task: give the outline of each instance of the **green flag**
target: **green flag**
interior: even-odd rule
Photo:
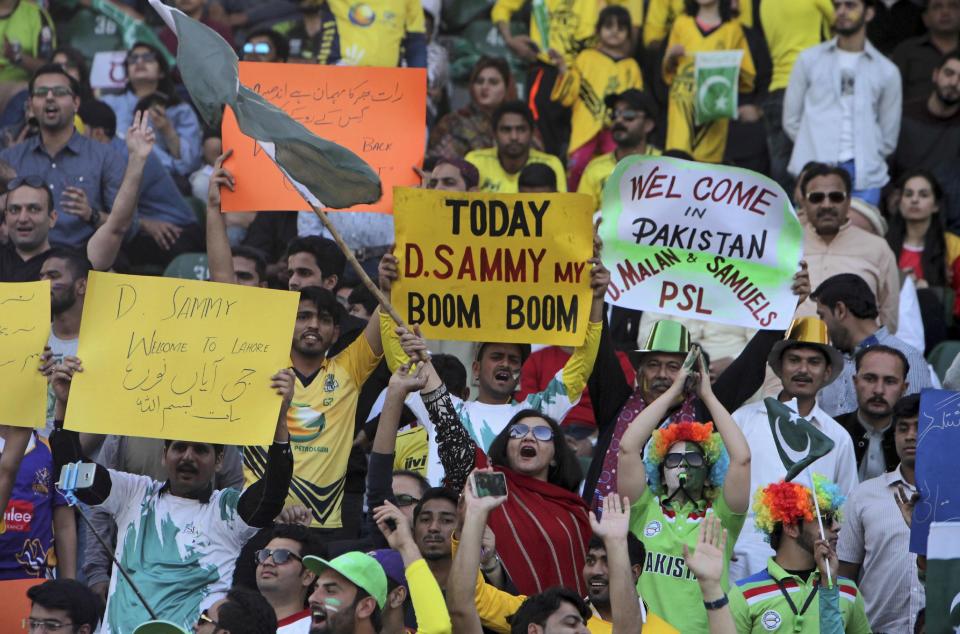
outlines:
[[[101,14],[116,23],[120,30],[123,42],[126,48],[130,49],[137,42],[147,43],[154,47],[162,53],[171,67],[177,62],[152,29],[143,21],[130,16],[108,0],[92,0],[89,5],[92,10]]]
[[[550,48],[550,22],[549,11],[546,5],[546,0],[532,0],[532,16],[538,29],[540,36],[540,40],[539,44],[542,52],[546,53]]]
[[[775,398],[768,397],[764,399],[772,434],[780,457],[787,471],[785,480],[790,481],[817,459],[829,453],[834,447],[834,441]]]
[[[318,137],[283,111],[239,82],[238,59],[233,49],[215,31],[157,0],[148,1],[178,37],[177,60],[184,83],[198,112],[210,127],[219,127],[223,106],[228,105],[234,111],[239,127],[244,134],[254,139],[275,162],[301,194],[314,205],[341,209],[356,205],[376,202],[381,197],[381,184],[377,173],[362,159],[345,147]]]
[[[937,634],[946,633],[960,633],[960,520],[950,522],[933,522],[930,527],[927,548],[926,599],[926,631]],[[905,574],[916,574],[915,571],[906,571]]]
[[[743,55],[743,50],[734,50],[730,51],[702,52],[695,54],[695,121],[697,125],[724,118],[736,118],[738,105],[738,85],[740,66]]]

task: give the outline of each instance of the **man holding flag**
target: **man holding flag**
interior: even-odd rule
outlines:
[[[841,491],[847,495],[858,482],[854,451],[851,438],[845,429],[819,408],[816,402],[818,391],[838,378],[843,368],[843,359],[839,351],[827,344],[826,326],[818,318],[806,317],[795,321],[785,339],[774,345],[767,362],[784,385],[777,398],[749,404],[733,413],[734,419],[746,437],[753,457],[751,465],[751,494],[780,479],[792,480],[816,460],[815,470],[826,475],[839,484]],[[731,579],[739,579],[761,570],[772,553],[770,546],[754,528],[755,513],[751,511],[734,549],[734,557],[731,563]],[[809,475],[800,480],[809,485]]]

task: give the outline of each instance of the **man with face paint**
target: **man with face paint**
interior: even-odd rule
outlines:
[[[370,555],[354,551],[328,561],[312,556],[305,557],[302,564],[317,575],[316,588],[308,600],[312,616],[310,634],[371,634],[382,631],[382,615],[387,595],[387,577],[381,565]]]
[[[786,338],[775,345],[768,358],[768,365],[782,382],[783,387],[777,398],[796,414],[802,417],[833,440],[834,448],[814,463],[816,471],[825,475],[838,484],[842,493],[847,494],[859,483],[852,439],[846,429],[819,407],[815,401],[821,389],[838,379],[843,369],[843,358],[839,351],[828,343],[827,326],[814,316],[794,320]],[[765,404],[761,401],[745,405],[734,413],[733,417],[746,438],[753,457],[751,465],[751,495],[758,490],[785,477],[786,469],[779,455]],[[754,527],[755,513],[750,511],[742,532],[734,547],[734,557],[730,565],[731,579],[741,579],[761,569],[773,553],[769,544]]]

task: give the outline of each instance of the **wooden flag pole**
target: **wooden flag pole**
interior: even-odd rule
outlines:
[[[409,329],[389,300],[382,292],[377,284],[373,282],[354,255],[353,251],[346,243],[339,232],[330,220],[325,212],[315,205],[311,204],[312,209],[324,226],[330,233],[336,243],[346,257],[348,262],[357,274],[367,289],[375,296],[383,310],[387,312],[398,326]]]
[[[807,473],[810,479],[811,491],[815,507],[820,534],[822,540],[826,541],[825,531],[824,530],[821,513],[816,492],[815,482],[814,481],[812,472],[808,470]],[[830,568],[829,558],[825,558],[827,575],[828,587],[832,587],[833,583]]]

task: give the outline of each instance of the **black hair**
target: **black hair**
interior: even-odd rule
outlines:
[[[104,102],[94,99],[82,100],[77,113],[87,128],[102,128],[109,139],[113,139],[116,133],[117,122],[115,113],[111,107]]]
[[[449,501],[456,508],[459,503],[459,496],[457,492],[445,487],[429,487],[423,494],[420,500],[414,509],[414,522],[418,518],[425,504],[436,499],[443,499]]]
[[[838,303],[843,302],[847,309],[856,317],[860,319],[874,319],[878,317],[879,313],[874,293],[863,279],[854,273],[843,273],[831,277],[822,282],[810,295],[811,299],[823,304],[833,311]]]
[[[733,19],[736,14],[732,8],[732,0],[718,0],[718,6],[720,17],[722,22],[727,22]],[[685,13],[690,16],[696,18],[699,11],[699,6],[696,0],[684,0],[684,5]]]
[[[862,348],[856,353],[854,360],[856,372],[859,372],[863,360],[868,354],[881,353],[891,355],[899,359],[903,372],[903,380],[907,378],[910,366],[907,358],[901,350],[881,344],[871,346]]]
[[[46,260],[55,258],[64,260],[70,272],[74,279],[86,279],[93,267],[85,252],[69,247],[54,247],[46,253]]]
[[[784,526],[782,522],[777,522],[769,536],[769,541],[770,545],[773,550],[778,550],[782,541]],[[802,527],[802,519],[797,522],[798,527]]]
[[[912,394],[905,396],[898,400],[893,409],[894,418],[911,418],[919,416],[920,406],[920,394]]]
[[[277,627],[277,620],[275,610],[260,593],[253,590],[241,587],[234,587],[227,593],[225,602],[220,606],[217,617],[218,628],[228,631],[232,634],[275,634]]]
[[[415,471],[406,469],[392,471],[392,476],[395,477],[401,476],[410,478],[416,481],[420,490],[421,499],[431,487],[429,481],[421,474]]]
[[[431,363],[434,369],[449,392],[454,395],[459,396],[463,395],[467,388],[467,372],[465,367],[461,361],[455,356],[448,354],[434,354],[431,359]]]
[[[342,307],[337,300],[335,295],[329,290],[321,287],[313,286],[309,286],[304,288],[300,289],[300,301],[307,301],[313,304],[320,316],[327,314],[332,318],[335,325],[339,325],[342,315]]]
[[[161,93],[167,97],[166,106],[176,105],[180,101],[178,100],[168,60],[166,56],[167,52],[149,43],[142,41],[136,41],[129,49],[124,61],[124,68],[128,75],[129,59],[135,49],[140,48],[147,48],[155,55],[161,75],[158,80],[156,92]],[[127,81],[127,90],[132,91],[129,79]]]
[[[255,37],[265,37],[269,39],[274,50],[277,54],[278,60],[284,62],[288,61],[289,55],[289,44],[287,38],[279,32],[269,28],[263,28],[248,33],[245,40],[245,44]]]
[[[232,248],[232,256],[244,258],[253,261],[255,265],[255,269],[261,282],[266,281],[267,273],[267,265],[266,258],[261,250],[252,247],[242,245]]]
[[[348,304],[358,304],[362,305],[367,313],[372,315],[379,304],[378,300],[370,290],[362,284],[353,289],[350,293],[347,300]]]
[[[526,418],[539,418],[547,422],[553,432],[554,457],[553,464],[548,470],[547,481],[569,491],[578,491],[583,475],[581,466],[576,456],[567,444],[559,424],[552,418],[535,409],[525,409],[520,411],[512,417],[506,426],[495,438],[491,444],[487,453],[490,463],[497,466],[509,468],[507,453],[507,447],[510,437],[510,429],[517,423]]]
[[[72,579],[55,579],[30,587],[27,591],[27,597],[33,605],[38,605],[48,609],[64,610],[68,613],[70,621],[74,624],[74,630],[86,624],[95,631],[104,613],[104,605],[100,598],[84,584]]]
[[[502,117],[508,114],[513,114],[520,115],[526,122],[532,130],[534,126],[534,120],[533,115],[529,107],[523,101],[515,100],[510,101],[504,101],[495,111],[492,118],[493,129],[496,130]]]
[[[809,166],[803,173],[800,183],[801,194],[805,196],[807,192],[807,187],[814,178],[829,176],[837,176],[842,180],[846,194],[849,196],[852,191],[852,181],[849,173],[841,167],[821,163],[817,163]]]
[[[585,601],[572,589],[556,586],[529,597],[525,600],[515,614],[507,618],[511,627],[510,634],[527,634],[529,625],[534,624],[543,627],[550,616],[560,609],[562,603],[572,604],[585,622],[590,618],[591,613]]]
[[[944,67],[948,62],[952,60],[956,60],[960,61],[960,50],[955,49],[943,55],[938,62],[935,69],[938,70]]]
[[[69,83],[70,88],[76,97],[80,97],[81,93],[81,85],[75,78],[68,74],[61,64],[51,63],[45,63],[33,73],[28,85],[29,94],[32,96],[36,79],[43,75],[60,75],[67,78]]]
[[[523,167],[518,178],[518,188],[547,188],[554,192],[557,192],[557,179],[555,171],[547,165],[542,163],[530,163]]]
[[[628,558],[631,566],[641,565],[645,562],[646,554],[646,550],[644,545],[640,539],[632,532],[628,532],[627,539]],[[602,550],[606,553],[606,546],[602,538],[594,534],[590,537],[587,550]]]
[[[320,544],[309,528],[300,524],[286,524],[280,523],[273,526],[270,535],[270,539],[286,539],[300,543],[300,550],[299,554],[301,557],[312,556],[320,557],[324,552]]]
[[[947,264],[946,229],[943,210],[939,209],[931,216],[929,226],[924,236],[924,246],[920,256],[924,278],[933,287],[947,287]],[[942,206],[944,195],[943,189],[934,175],[928,170],[917,168],[905,172],[896,184],[901,196],[906,183],[913,178],[922,178],[929,183],[935,203]],[[907,224],[902,213],[893,213],[890,218],[887,241],[895,256],[899,257],[903,247],[907,232]]]
[[[343,278],[346,261],[346,257],[334,241],[330,239],[318,236],[307,236],[294,238],[287,247],[287,257],[300,253],[310,253],[314,258],[323,278],[327,278],[335,274],[339,279]]]
[[[374,632],[380,632],[382,629],[382,610],[374,597],[375,603],[374,609],[369,618],[370,618],[371,626]],[[354,609],[360,601],[368,597],[372,597],[372,595],[363,588],[356,586],[356,595],[352,606]],[[389,577],[387,577],[388,581],[389,584]]]
[[[201,443],[193,441],[182,441],[192,444],[205,444],[209,445],[213,447],[215,456],[219,457],[223,455],[225,450],[225,445],[221,444],[211,443]],[[169,448],[173,442],[180,442],[173,439],[164,439],[164,449],[165,453]]]
[[[78,74],[80,75],[79,86],[79,94],[82,102],[93,97],[89,82],[89,69],[86,58],[82,52],[72,46],[63,45],[54,50],[51,56],[51,60],[59,54],[66,56],[69,64],[77,69]]]
[[[624,29],[630,34],[632,27],[632,21],[628,10],[622,6],[616,5],[603,7],[598,16],[595,28],[595,32],[598,36],[602,28],[612,21],[618,27]]]

